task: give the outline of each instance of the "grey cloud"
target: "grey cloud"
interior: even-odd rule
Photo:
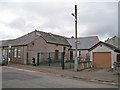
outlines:
[[[28,32],[29,31],[30,33],[31,30],[35,30],[35,27],[31,24],[29,23],[28,25],[25,20],[26,19],[21,18],[17,18],[8,24],[5,24],[8,26],[14,29],[16,29],[23,32]]]
[[[25,20],[21,18],[18,18],[9,23],[10,27],[18,29],[22,29],[25,28],[26,24],[26,21]]]
[[[91,25],[91,26],[89,26],[90,29],[89,30],[91,31],[86,32],[86,34],[94,35],[97,34],[97,35],[107,34],[110,35],[113,34],[113,33],[116,34],[115,32],[116,32],[115,29],[111,26],[109,24],[108,25],[104,25],[104,24],[103,25],[95,25],[95,26],[93,25],[93,26]],[[99,27],[99,28],[98,28]],[[115,32],[114,32],[115,31]]]
[[[98,35],[102,37],[103,35],[107,34],[108,36],[112,36],[116,35],[118,30],[117,27],[118,27],[117,24],[118,22],[117,21],[118,17],[117,19],[118,16],[117,11],[117,3],[89,3],[85,4],[85,7],[86,5],[85,10],[80,10],[82,11],[78,13],[80,13],[78,17],[78,22],[81,24],[86,25],[88,29],[86,33],[83,35]]]
[[[61,3],[52,3],[34,2],[28,2],[26,3],[4,3],[2,4],[4,5],[0,6],[1,8],[4,7],[4,9],[8,10],[12,10],[18,12],[16,13],[20,14],[21,18],[15,20],[10,23],[10,26],[13,28],[21,29],[24,33],[24,28],[30,29],[35,27],[31,24],[27,25],[26,22],[27,20],[32,22],[32,20],[37,20],[37,18],[41,17],[45,18],[46,21],[42,23],[42,24],[38,26],[39,28],[45,30],[50,28],[52,30],[51,32],[54,33],[53,31],[55,30],[59,30],[59,34],[69,36],[74,35],[74,17],[72,17],[71,13],[74,12],[74,4],[70,3],[71,2]],[[87,26],[87,30],[84,34],[84,36],[91,35],[97,35],[101,36],[106,34],[110,36],[117,33],[117,3],[111,2],[113,3],[91,3],[87,2],[89,3],[78,3],[78,25],[85,25]],[[22,18],[22,17],[26,17],[26,20]],[[78,27],[78,31],[80,32],[79,27]],[[41,21],[40,22],[41,24]]]
[[[26,10],[30,11],[36,15],[37,17],[41,16],[46,18],[47,20],[48,21],[44,23],[41,27],[41,28],[45,28],[43,29],[48,28],[58,28],[65,27],[65,25],[69,23],[72,18],[71,13],[73,12],[70,12],[69,7],[66,5],[60,5],[62,6],[53,4],[49,3],[51,4],[47,3],[44,4],[40,3],[28,3],[30,4],[25,4],[25,6]]]

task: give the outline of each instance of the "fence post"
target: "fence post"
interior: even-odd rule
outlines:
[[[39,53],[37,53],[37,66],[39,66]]]
[[[65,52],[62,52],[61,55],[61,62],[62,68],[63,70],[65,66],[64,63],[64,56]]]
[[[22,58],[23,64],[25,64],[24,61],[24,47],[23,45],[22,54]],[[13,50],[13,52],[14,52],[14,51]]]
[[[28,66],[28,51],[27,54],[26,59],[26,63]]]
[[[71,68],[71,58],[70,60],[70,70]],[[68,63],[69,63],[69,62],[68,61]]]
[[[48,63],[49,67],[51,63],[51,61],[50,53],[49,51]]]

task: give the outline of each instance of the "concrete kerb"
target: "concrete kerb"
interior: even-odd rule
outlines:
[[[96,79],[94,79],[83,77],[78,76],[74,76],[71,78],[77,79],[89,81],[93,82],[102,83],[110,85],[120,85],[118,84],[120,83],[116,82],[109,80]]]
[[[67,75],[63,73],[57,73],[57,71],[61,72],[59,71],[66,71],[64,70],[57,70],[55,73],[55,68],[53,72],[51,68],[48,69],[50,70],[47,70],[48,68],[43,67],[45,68],[40,68],[32,66],[22,65],[8,65],[10,66],[6,66],[4,67],[13,68],[18,70],[22,70],[28,72],[39,72],[48,73],[55,74],[57,76],[69,78],[77,79],[89,81],[94,82],[102,83],[112,85],[120,85],[118,84],[120,83],[109,80],[101,79],[95,79],[81,76],[77,76],[76,74],[76,76],[72,76],[71,74],[71,76],[67,74]],[[71,72],[74,72],[75,74],[75,72],[71,70]],[[68,71],[67,71],[68,73],[70,72]]]

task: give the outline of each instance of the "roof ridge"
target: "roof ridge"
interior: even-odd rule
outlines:
[[[31,32],[23,35],[15,39],[20,39],[21,38],[31,34],[35,32],[37,30],[35,30]]]
[[[18,44],[22,45],[25,44],[25,45],[33,41],[38,37],[40,37],[36,34],[37,32],[41,34],[41,36],[46,42],[56,44],[65,45],[69,45],[69,44],[65,37],[59,35],[53,34],[51,32],[51,36],[49,33],[41,31],[35,30],[31,32],[22,36],[12,40],[10,42],[15,42],[12,44],[15,45],[20,45]],[[9,41],[7,39],[6,42],[8,41],[8,43],[5,44],[7,45],[9,42]]]
[[[65,38],[69,38],[70,37],[63,36],[56,34],[54,34],[50,32],[46,32],[38,30],[36,30],[36,31],[48,34],[50,34],[61,37]]]
[[[0,40],[0,41],[4,42],[2,41],[11,41],[16,39],[8,39],[6,40]]]
[[[106,45],[110,46],[114,48],[119,49],[119,48],[111,44],[104,42],[100,41]]]

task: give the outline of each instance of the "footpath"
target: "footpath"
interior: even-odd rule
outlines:
[[[28,70],[40,72],[53,74],[54,75],[62,77],[72,78],[77,79],[90,81],[95,82],[103,83],[112,85],[116,85],[120,86],[120,74],[118,74],[112,71],[113,70],[103,69],[93,69],[93,68],[80,71],[76,72],[72,69],[66,69],[62,70],[60,67],[44,66],[38,66],[26,65],[14,64],[10,64],[6,66],[9,67],[10,67],[18,69]]]

